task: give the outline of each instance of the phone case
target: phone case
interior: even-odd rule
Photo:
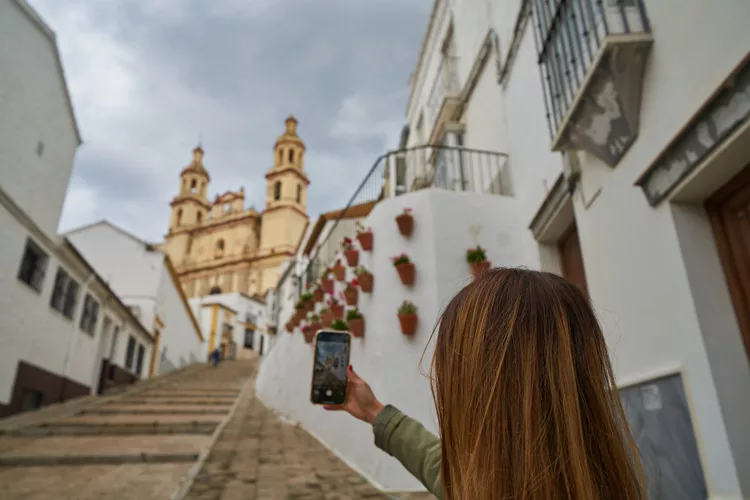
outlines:
[[[353,337],[350,331],[326,330],[325,328],[317,331],[315,334],[313,346],[313,361],[311,371],[310,400],[311,404],[320,406],[329,403],[321,403],[313,401],[313,397],[315,370],[315,359],[317,355],[317,347],[319,335],[322,332],[330,332],[340,334],[347,334],[349,337],[349,341],[350,357],[351,355],[351,341]],[[344,399],[346,399],[346,395],[348,391],[348,375],[347,378],[347,382],[345,390],[345,395]]]

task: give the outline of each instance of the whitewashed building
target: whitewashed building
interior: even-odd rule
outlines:
[[[87,259],[118,295],[124,303],[128,305],[144,326],[154,336],[157,355],[150,364],[148,373],[152,376],[160,375],[205,359],[206,351],[202,332],[178,280],[168,256],[142,240],[107,221],[101,221],[70,231],[65,235]]]
[[[103,390],[112,385],[130,383],[148,374],[145,368],[151,356],[152,337],[70,243],[56,234],[76,150],[81,141],[57,49],[55,35],[28,4],[21,0],[1,0],[0,5],[0,185],[0,335],[4,344],[0,352],[0,417]]]
[[[746,28],[750,4],[744,0],[719,2],[626,0],[600,3],[592,0],[436,0],[410,85],[407,124],[400,149],[384,156],[367,176],[364,187],[381,184],[384,190],[354,193],[356,202],[378,201],[364,222],[374,230],[374,249],[359,256],[376,277],[372,294],[360,294],[358,307],[367,321],[366,340],[354,339],[352,361],[381,399],[394,404],[436,430],[428,384],[417,365],[441,308],[467,279],[466,249],[481,244],[493,265],[521,266],[561,273],[588,294],[604,326],[621,394],[645,463],[652,495],[667,498],[748,498],[750,494],[750,298],[748,202],[750,198],[750,32]],[[361,423],[309,407],[311,353],[297,333],[281,338],[259,372],[258,395],[267,403],[304,425],[373,481],[386,489],[416,489],[420,486],[396,463],[375,449]],[[403,299],[419,306],[419,324],[415,336],[402,336],[393,311]],[[417,267],[414,286],[402,286],[387,258],[405,251]],[[412,238],[400,238],[392,219],[408,206],[416,221]],[[301,377],[279,376],[296,366]]]
[[[210,355],[215,348],[219,347],[225,357],[236,359],[247,359],[254,352],[258,355],[263,355],[273,346],[273,334],[267,330],[267,308],[263,299],[238,292],[220,293],[188,299],[190,304],[206,339],[206,355]]]

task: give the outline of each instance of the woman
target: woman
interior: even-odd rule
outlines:
[[[343,410],[373,425],[376,445],[396,458],[439,499],[466,500],[514,499],[533,500],[565,499],[576,500],[641,500],[645,497],[638,455],[619,400],[604,338],[589,303],[574,285],[553,274],[517,269],[493,269],[461,290],[447,306],[440,321],[432,366],[432,389],[442,441],[394,407],[381,405],[365,382],[350,368],[346,404],[326,409]]]

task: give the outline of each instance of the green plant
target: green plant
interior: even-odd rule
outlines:
[[[398,314],[405,315],[416,314],[418,309],[414,303],[405,300],[401,305],[398,310]]]
[[[466,257],[468,263],[477,263],[486,261],[486,252],[480,245],[475,248],[471,248],[467,250]]]
[[[304,308],[304,303],[303,305],[302,301],[298,301],[295,305],[295,309],[298,310],[300,310]]]
[[[324,307],[320,310],[320,314],[322,317],[322,315],[330,313],[330,308],[326,307]]]
[[[303,293],[302,295],[301,293],[300,299],[302,303],[309,302],[313,300],[313,294],[311,293]]]
[[[346,322],[342,320],[338,319],[337,319],[332,322],[332,323],[330,327],[332,330],[344,331],[348,331],[348,326]]]
[[[407,264],[411,262],[408,256],[404,253],[403,253],[399,255],[391,258],[394,266],[398,266],[402,264]]]
[[[356,276],[360,276],[364,274],[369,274],[369,271],[364,267],[361,266],[357,268],[354,270]]]
[[[354,250],[353,242],[351,238],[347,237],[345,237],[342,242],[342,246],[343,250],[347,251],[350,250]]]
[[[362,315],[357,308],[355,308],[347,311],[346,317],[346,321],[351,321],[356,319],[360,319],[363,317]]]
[[[359,234],[368,233],[372,232],[372,229],[368,227],[369,228],[365,228],[365,226],[360,222],[356,222],[355,227],[356,233]]]
[[[320,316],[317,314],[310,314],[307,319],[309,323],[315,323],[320,321]]]

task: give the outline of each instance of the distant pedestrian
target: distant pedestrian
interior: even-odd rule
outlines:
[[[212,354],[212,361],[213,367],[216,367],[219,363],[221,355],[219,348],[217,348],[219,347],[215,348]]]

